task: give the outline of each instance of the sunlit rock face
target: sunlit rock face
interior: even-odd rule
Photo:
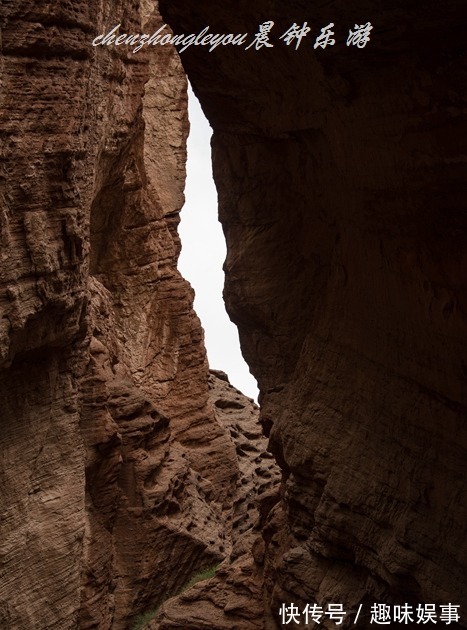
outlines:
[[[156,30],[162,23],[153,2],[56,2],[3,1],[0,14],[2,31],[1,146],[0,243],[0,627],[13,630],[78,628],[121,629],[130,627],[139,613],[154,607],[181,588],[194,572],[244,551],[245,537],[256,519],[246,489],[272,490],[279,474],[271,455],[261,463],[266,441],[259,428],[256,407],[237,393],[212,397],[201,326],[192,308],[193,291],[175,269],[180,246],[176,229],[183,196],[188,125],[185,75],[173,47],[160,47],[134,54],[125,47],[91,45],[93,38],[119,23],[127,34]],[[230,409],[246,418],[246,429],[255,424],[256,443],[246,469],[236,443],[248,442],[241,429],[233,439],[237,417],[224,424],[220,414]],[[257,485],[251,472],[255,467],[266,476]]]
[[[213,33],[256,33],[260,22],[273,19],[272,48],[219,47],[211,53],[195,45],[182,54],[182,62],[213,128],[213,160],[222,220],[228,243],[225,296],[229,311],[240,328],[243,352],[261,386],[261,417],[284,476],[280,502],[271,510],[265,530],[264,579],[266,601],[276,615],[282,603],[342,603],[347,611],[356,611],[361,603],[368,614],[359,621],[369,627],[370,603],[457,603],[466,611],[466,488],[467,225],[465,177],[466,98],[465,37],[459,27],[464,10],[456,1],[439,4],[393,2],[389,3],[229,2],[206,3],[161,0],[162,15],[176,33],[197,33],[209,24]],[[349,27],[369,21],[374,25],[367,47],[345,46]],[[293,22],[313,28],[297,50],[278,39]],[[314,50],[315,37],[329,22],[335,22],[336,46]],[[467,627],[466,614],[457,626]]]

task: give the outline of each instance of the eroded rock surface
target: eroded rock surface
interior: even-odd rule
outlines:
[[[260,487],[268,492],[277,476],[271,456],[263,461],[259,428],[255,425],[250,468],[243,470],[247,437],[235,442],[230,434],[244,411],[248,427],[258,412],[249,402],[220,394],[211,402],[202,328],[192,308],[193,292],[175,269],[180,246],[176,229],[184,191],[187,125],[186,79],[175,51],[169,47],[134,54],[123,47],[91,47],[92,38],[120,23],[122,33],[156,29],[162,23],[153,2],[6,2],[1,7],[2,46],[1,139],[0,274],[0,493],[0,627],[10,629],[129,628],[137,615],[179,591],[193,573],[244,550],[245,531],[250,528],[250,480],[242,484],[253,467],[261,471]],[[232,424],[220,421],[227,413]]]
[[[230,538],[230,552],[212,579],[195,584],[191,589],[165,603],[154,620],[146,628],[157,630],[201,630],[209,628],[239,630],[254,630],[258,628],[276,628],[274,620],[265,612],[262,569],[264,549],[264,542],[262,534],[266,516],[279,500],[280,471],[271,454],[266,450],[267,442],[260,424],[258,407],[229,384],[226,374],[212,370],[209,380],[210,397],[215,409],[216,418],[230,436],[235,446],[239,469],[236,478],[236,488],[232,498],[232,506],[227,515],[225,531]]]
[[[201,329],[192,308],[192,292],[176,271],[178,213],[183,202],[186,120],[186,83],[178,58],[168,46],[134,54],[124,47],[90,47],[92,39],[120,22],[123,33],[152,32],[161,22],[151,1],[86,2],[3,0],[1,7],[0,190],[0,626],[14,629],[127,628],[138,614],[161,603],[201,568],[226,560],[215,578],[164,604],[156,628],[273,628],[281,603],[342,603],[349,612],[372,603],[457,603],[467,611],[465,524],[467,278],[465,191],[466,79],[463,10],[459,3],[342,3],[315,6],[305,3],[161,1],[164,16],[176,32],[256,32],[259,21],[275,20],[272,49],[192,48],[182,59],[213,127],[214,169],[228,245],[226,301],[240,329],[243,349],[262,390],[261,421],[283,472],[280,500],[276,492],[277,470],[264,452],[254,410],[222,381],[209,380]],[[312,25],[314,37],[330,21],[336,23],[336,47],[315,51],[308,39],[296,51],[276,38],[294,22]],[[356,21],[373,21],[372,43],[365,49],[345,47],[346,34]]]
[[[454,0],[441,5],[416,2],[367,3],[249,2],[194,4],[189,0],[161,1],[162,14],[176,33],[198,33],[208,24],[214,33],[256,32],[261,21],[274,20],[273,47],[254,51],[222,46],[212,53],[193,47],[182,54],[182,61],[213,128],[214,173],[219,193],[220,212],[228,242],[226,302],[240,330],[243,351],[261,387],[262,421],[270,430],[270,442],[286,478],[280,503],[271,513],[267,533],[264,573],[269,602],[276,616],[281,603],[342,603],[348,612],[375,602],[419,604],[456,602],[464,612],[459,627],[466,627],[466,477],[467,235],[465,185],[466,88],[465,39],[458,30],[465,11]],[[356,21],[373,23],[371,42],[366,48],[346,47],[345,39]],[[296,50],[278,38],[294,22],[300,25],[307,20],[314,32]],[[331,21],[335,23],[336,46],[313,51],[314,37]],[[369,626],[368,617],[361,618],[361,627]]]

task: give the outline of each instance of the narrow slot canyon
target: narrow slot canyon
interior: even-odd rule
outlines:
[[[192,0],[2,1],[0,16],[0,630],[273,630],[288,628],[436,627],[467,628],[466,548],[467,482],[467,237],[465,167],[467,120],[465,10],[453,0],[438,4],[312,2],[200,3]],[[225,255],[223,300],[251,375],[237,376],[230,333],[220,332],[210,346],[211,325],[200,321],[190,275],[206,252],[209,264]],[[188,163],[190,115],[196,133],[189,83],[212,129],[212,155],[194,155],[198,166],[211,160],[215,192]],[[219,215],[227,250],[204,226],[203,194],[211,215]],[[372,22],[370,40],[359,47],[351,29]],[[228,34],[210,50],[205,34]],[[303,25],[299,40],[286,39],[292,25]]]

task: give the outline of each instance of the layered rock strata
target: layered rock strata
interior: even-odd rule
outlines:
[[[273,48],[218,47],[213,53],[194,47],[182,54],[183,62],[214,129],[214,169],[228,246],[226,300],[240,330],[243,350],[262,388],[261,420],[283,473],[280,502],[273,491],[276,474],[258,446],[245,457],[245,435],[209,399],[208,374],[199,323],[192,310],[192,293],[175,270],[179,245],[176,228],[182,197],[187,126],[185,78],[173,49],[161,47],[135,55],[123,47],[90,47],[92,38],[120,22],[125,33],[149,32],[162,23],[150,2],[3,1],[1,8],[0,383],[1,453],[0,626],[13,629],[120,628],[130,626],[136,615],[178,591],[192,572],[229,558],[214,580],[165,605],[157,622],[162,628],[274,628],[281,603],[342,603],[349,613],[364,605],[360,627],[367,627],[370,603],[457,603],[466,611],[465,375],[467,287],[464,151],[466,101],[462,9],[457,2],[373,5],[366,2],[312,6],[304,2],[195,4],[191,0],[161,1],[164,17],[176,32],[256,32],[260,21],[274,19]],[[315,37],[330,21],[336,24],[336,46],[315,51],[309,38],[296,50],[277,37],[292,25],[308,21]],[[367,48],[345,47],[349,27],[371,19],[374,28]],[[257,507],[247,508],[256,486],[260,490],[258,533],[250,528]],[[263,461],[254,483],[239,484],[258,456]],[[456,627],[467,627],[464,613]]]
[[[186,79],[174,49],[161,47],[137,54],[117,46],[91,47],[92,39],[120,22],[122,33],[157,29],[162,23],[153,2],[4,2],[1,7],[2,48],[0,257],[0,489],[0,627],[9,629],[128,628],[137,616],[179,590],[191,575],[241,549],[244,529],[250,527],[248,484],[230,430],[220,419],[224,397],[210,398],[202,328],[192,308],[193,292],[175,268],[180,246],[176,229],[183,200],[187,131]],[[250,403],[234,400],[225,405],[247,415],[247,426],[257,413]],[[273,465],[271,459],[254,465],[266,474]],[[273,473],[258,485],[264,488],[273,482]],[[262,455],[254,446],[254,458]]]
[[[217,420],[227,431],[235,445],[239,468],[236,491],[226,528],[232,544],[230,552],[221,565],[212,579],[200,581],[187,591],[169,600],[162,606],[154,620],[147,625],[147,629],[174,630],[201,630],[208,628],[231,630],[253,630],[257,628],[275,628],[274,619],[265,611],[262,572],[262,560],[264,552],[263,530],[266,516],[279,499],[280,471],[271,454],[266,450],[267,440],[260,425],[258,407],[229,384],[226,374],[212,370],[209,382],[211,400],[214,406]],[[257,561],[253,563],[252,552]]]
[[[464,11],[454,0],[440,5],[395,1],[388,4],[281,2],[196,4],[189,0],[161,1],[162,15],[176,33],[198,33],[208,24],[215,33],[257,33],[259,23],[273,19],[272,48],[219,47],[212,53],[194,46],[182,54],[183,64],[213,128],[213,160],[222,220],[228,243],[225,298],[231,315],[239,326],[243,351],[261,387],[261,418],[285,477],[281,502],[272,510],[266,530],[264,585],[277,622],[280,604],[340,603],[353,615],[361,604],[368,615],[373,602],[392,604],[457,603],[463,612],[458,627],[467,627],[465,522],[466,518],[466,377],[467,333],[465,150],[467,100],[464,39],[459,30]],[[369,21],[374,25],[369,44],[364,49],[345,45],[349,27]],[[312,30],[297,49],[278,39],[292,24],[307,21]],[[335,23],[336,46],[314,50],[314,39],[329,22]],[[368,616],[362,616],[359,627],[370,627]]]

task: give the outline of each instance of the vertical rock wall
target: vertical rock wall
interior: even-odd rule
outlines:
[[[193,291],[175,269],[180,247],[177,228],[183,197],[188,126],[185,76],[175,51],[169,47],[134,54],[125,47],[91,47],[93,38],[121,23],[121,32],[136,33],[155,30],[162,24],[155,2],[82,2],[14,0],[1,3],[2,84],[0,115],[1,150],[0,237],[0,627],[9,629],[130,628],[137,614],[154,608],[201,569],[220,562],[232,552],[236,523],[250,519],[235,441],[209,397],[209,376],[200,324],[192,308]],[[258,414],[249,401],[244,404],[248,422]]]
[[[225,298],[240,331],[243,351],[262,388],[262,421],[284,474],[281,502],[271,512],[266,530],[265,581],[269,601],[277,615],[280,603],[341,602],[349,612],[369,603],[458,603],[464,611],[460,627],[466,627],[466,425],[467,285],[465,186],[466,91],[465,38],[460,29],[465,12],[458,3],[369,3],[247,2],[194,5],[190,0],[160,1],[163,16],[177,33],[198,33],[209,23],[211,33],[255,33],[263,20],[275,20],[271,48],[250,51],[226,46],[211,52],[193,47],[182,54],[183,64],[214,130],[213,159],[222,220],[228,243]],[[292,24],[307,21],[315,33],[296,50],[277,39]],[[370,43],[364,50],[345,46],[349,27],[368,21],[374,24]],[[331,21],[335,23],[336,47],[313,51],[314,37]]]
[[[256,32],[259,21],[274,19],[276,35],[307,20],[316,31],[333,20],[338,31],[336,48],[314,52],[309,41],[296,52],[274,38],[274,48],[256,52],[226,47],[185,51],[182,59],[214,129],[214,166],[228,247],[226,301],[240,329],[244,352],[262,387],[262,421],[283,473],[280,503],[273,496],[276,472],[268,463],[258,465],[259,487],[273,493],[260,507],[261,540],[256,539],[249,562],[242,546],[251,520],[243,479],[263,447],[256,441],[250,464],[240,463],[249,440],[260,440],[248,422],[243,436],[229,414],[238,402],[211,405],[201,327],[192,310],[192,292],[175,269],[179,246],[176,228],[182,197],[187,126],[185,80],[177,55],[166,46],[133,55],[127,48],[89,46],[95,36],[120,23],[122,32],[151,32],[161,23],[153,2],[84,2],[5,0],[1,4],[0,181],[0,626],[13,629],[126,628],[138,613],[157,605],[181,587],[190,574],[230,556],[234,565],[221,571],[213,593],[201,585],[186,609],[170,609],[164,627],[272,627],[268,607],[276,614],[281,603],[342,602],[349,611],[369,602],[459,603],[465,611],[466,302],[465,137],[466,80],[461,9],[457,2],[344,6],[342,1],[319,7],[300,2],[194,4],[188,0],[160,4],[175,32]],[[362,50],[345,47],[348,26],[369,19],[375,25],[370,46]],[[214,402],[226,400],[214,382]]]
[[[1,7],[2,47],[1,107],[0,282],[0,395],[1,455],[0,478],[1,532],[0,625],[5,628],[70,628],[77,620],[80,603],[80,585],[84,528],[84,451],[80,428],[80,398],[78,378],[85,368],[89,299],[87,289],[87,216],[93,193],[94,166],[98,149],[97,112],[89,113],[104,84],[99,78],[103,70],[92,57],[88,42],[96,15],[84,2],[68,11],[62,3],[3,2]]]

